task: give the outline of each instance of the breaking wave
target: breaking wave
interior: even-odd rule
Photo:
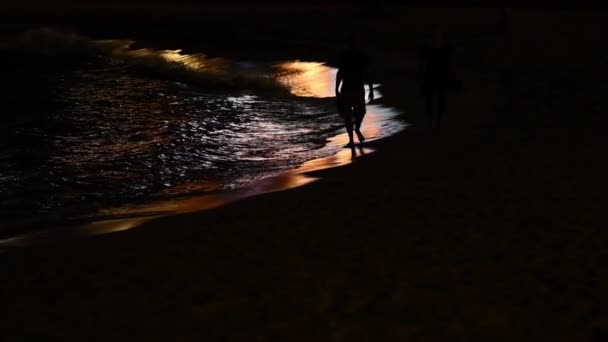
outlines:
[[[89,38],[75,33],[62,31],[51,28],[43,28],[28,31],[20,35],[13,41],[0,45],[2,50],[57,60],[76,62],[94,58],[111,59],[121,63],[125,63],[135,72],[155,77],[161,77],[190,84],[212,89],[248,89],[289,94],[287,86],[277,80],[287,73],[299,72],[293,69],[286,70],[279,68],[275,65],[254,65],[238,63],[220,57],[210,57],[202,53],[190,54],[185,54],[180,50],[164,50],[148,48],[132,48],[136,41],[128,40],[93,40]]]

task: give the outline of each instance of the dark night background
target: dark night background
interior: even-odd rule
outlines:
[[[404,131],[368,145],[376,151],[341,167],[311,172],[319,181],[302,187],[246,198],[216,209],[156,219],[134,229],[96,236],[51,239],[52,234],[34,235],[32,245],[9,239],[0,244],[0,340],[85,341],[451,341],[607,341],[608,335],[608,249],[606,131],[608,123],[607,13],[590,1],[300,1],[69,1],[12,1],[0,4],[0,78],[2,113],[0,152],[26,149],[38,159],[19,160],[30,170],[48,161],[44,144],[34,139],[9,140],[14,127],[4,123],[37,122],[30,111],[46,113],[69,101],[52,97],[65,77],[93,65],[81,79],[94,79],[96,67],[79,54],[66,61],[61,54],[32,53],[26,48],[14,51],[9,48],[25,32],[47,27],[77,35],[78,39],[133,39],[135,48],[174,49],[237,61],[320,61],[333,65],[351,30],[359,33],[372,58],[373,76],[384,96],[377,104],[397,109],[410,126]],[[440,25],[454,45],[453,64],[464,89],[449,97],[446,117],[439,131],[428,129],[425,105],[417,83],[420,49]],[[136,92],[134,107],[158,104],[164,114],[168,100],[138,95],[152,82],[160,88],[172,83],[139,69],[126,89]],[[102,80],[106,91],[100,106],[112,111],[114,80]],[[334,109],[330,101],[305,105]],[[33,189],[47,195],[53,192],[43,185]],[[71,102],[87,102],[78,91]],[[224,93],[212,92],[209,98],[222,100]],[[198,97],[208,89],[191,87]],[[202,100],[191,107],[204,107],[209,101]],[[50,126],[43,116],[41,128]],[[507,18],[502,8],[511,7]]]

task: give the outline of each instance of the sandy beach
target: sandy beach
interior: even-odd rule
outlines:
[[[411,9],[393,8],[382,14],[346,12],[349,19],[334,20],[341,12],[334,8],[260,12],[255,20],[245,12],[233,12],[229,19],[239,27],[225,30],[221,41],[231,40],[231,47],[210,36],[206,42],[224,54],[274,60],[302,59],[331,62],[342,38],[332,33],[357,21],[374,28],[369,41],[377,79],[382,85],[383,103],[398,108],[412,126],[400,134],[369,144],[376,152],[345,166],[312,173],[321,180],[299,188],[252,197],[216,209],[155,220],[130,231],[13,250],[0,254],[0,327],[7,342],[33,338],[46,341],[117,340],[155,341],[240,340],[364,341],[525,340],[599,341],[608,337],[608,279],[602,271],[608,262],[606,215],[605,109],[606,57],[604,44],[605,14],[597,11],[514,10],[505,35],[495,32],[498,10]],[[440,130],[428,130],[415,79],[418,46],[437,22],[442,23],[457,47],[455,64],[466,89],[450,98],[447,115]],[[175,23],[173,33],[197,26],[206,33],[225,17],[206,12],[207,16]],[[139,41],[153,40],[154,33],[121,28],[119,18],[106,34],[126,33]],[[185,40],[172,43],[196,51],[197,46]],[[71,25],[94,37],[83,21]],[[154,40],[159,46],[172,39],[170,34]],[[307,22],[310,30],[289,30]]]

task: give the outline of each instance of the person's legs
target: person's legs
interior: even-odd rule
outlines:
[[[348,135],[349,141],[347,146],[354,146],[353,131],[353,116],[352,107],[348,100],[348,97],[343,94],[338,103],[338,110],[344,121],[344,124]]]
[[[357,128],[356,127],[355,132],[357,135],[359,142],[361,143],[365,142],[366,139],[365,138],[363,134],[361,133],[359,128]]]
[[[353,129],[353,119],[352,110],[348,111],[344,111],[343,114],[342,113],[349,140],[347,146],[354,146]]]
[[[353,132],[353,128],[357,135],[360,142],[363,142],[365,139],[360,130],[363,118],[366,112],[365,95],[363,87],[360,89],[347,89],[343,90],[341,102],[342,106],[341,114],[343,115],[349,138],[349,146],[354,145]]]
[[[362,123],[364,117],[366,113],[365,103],[364,102],[359,104],[353,109],[353,113],[355,124],[355,131],[357,135],[360,142],[362,143],[365,141],[365,137],[363,135],[360,130]]]

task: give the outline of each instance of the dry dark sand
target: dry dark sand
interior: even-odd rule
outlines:
[[[385,102],[405,110],[412,129],[374,145],[378,151],[347,166],[318,173],[323,180],[304,187],[248,199],[218,209],[154,221],[138,229],[88,239],[10,251],[1,255],[0,330],[8,342],[34,336],[44,341],[121,340],[161,341],[220,340],[384,341],[435,340],[530,340],[599,341],[608,336],[608,248],[605,144],[606,114],[606,55],[604,14],[592,11],[572,12],[527,11],[514,13],[510,33],[499,40],[492,31],[496,16],[493,11],[405,11],[374,18],[377,38],[374,42],[378,80],[384,84]],[[414,80],[416,45],[438,14],[449,18],[447,26],[460,47],[457,62],[467,90],[451,99],[448,116],[440,131],[427,131]],[[316,23],[309,31],[294,31],[278,53],[292,58],[300,55],[299,44],[309,44],[306,57],[317,58],[333,48],[331,11],[293,18]],[[273,13],[259,31],[271,30]],[[511,111],[504,101],[509,88],[512,100]],[[276,19],[277,28],[286,23]]]

